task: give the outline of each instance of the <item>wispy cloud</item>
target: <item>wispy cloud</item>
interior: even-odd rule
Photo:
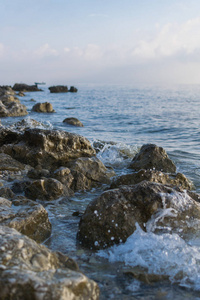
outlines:
[[[35,51],[35,54],[41,57],[48,56],[56,56],[58,55],[58,51],[57,50],[50,47],[48,43],[46,43],[43,45]]]

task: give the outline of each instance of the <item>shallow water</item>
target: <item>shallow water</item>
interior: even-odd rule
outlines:
[[[175,162],[178,171],[183,173],[194,182],[197,192],[200,192],[200,120],[199,116],[200,106],[200,86],[149,87],[119,86],[108,86],[80,85],[78,93],[56,94],[50,94],[46,86],[43,92],[27,93],[25,97],[19,99],[28,107],[29,115],[25,118],[31,118],[45,123],[47,127],[78,133],[86,137],[93,143],[100,140],[106,142],[98,155],[105,165],[113,167],[117,175],[129,172],[127,166],[141,145],[148,143],[153,143],[165,148],[171,159]],[[76,194],[72,199],[60,199],[46,204],[52,224],[52,236],[44,243],[53,250],[58,250],[76,259],[82,271],[91,278],[97,281],[101,290],[101,299],[200,299],[200,239],[198,232],[184,239],[179,233],[165,233],[156,235],[150,226],[148,232],[143,232],[139,227],[124,245],[115,246],[105,251],[95,252],[81,248],[76,242],[76,235],[80,218],[71,214],[76,211],[83,213],[88,203],[102,192],[108,186],[102,186],[89,192]],[[168,279],[150,284],[137,281],[125,272],[136,266],[147,269],[149,273],[154,273],[168,276]],[[38,102],[51,102],[56,113],[48,114],[32,113],[31,109],[35,102],[29,100],[33,98]],[[61,122],[67,117],[77,117],[85,126],[80,128],[71,126]],[[9,125],[25,117],[2,119],[2,125]],[[183,274],[182,279],[175,279],[178,273]]]

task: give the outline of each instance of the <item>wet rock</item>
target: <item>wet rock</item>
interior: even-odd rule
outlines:
[[[69,161],[75,159],[79,157],[89,157],[95,155],[95,151],[92,147],[89,141],[85,138],[79,135],[63,131],[55,130],[47,130],[35,128],[36,129],[29,129],[25,130],[23,134],[16,133],[9,130],[8,131],[0,130],[0,152],[2,152],[11,155],[15,159],[26,164],[29,164],[34,167],[38,165],[45,169],[49,169],[50,167],[55,169],[61,166],[65,166]]]
[[[46,103],[39,103],[35,104],[32,108],[32,111],[43,113],[53,113],[56,111],[53,108],[52,104],[48,102],[44,102]]]
[[[28,180],[15,180],[12,186],[11,190],[16,194],[20,194],[24,192],[26,188],[27,187],[32,183]]]
[[[68,87],[63,85],[59,85],[55,86],[51,86],[49,87],[50,93],[64,93],[68,92]]]
[[[27,174],[28,177],[32,179],[38,179],[50,177],[50,173],[51,174],[49,170],[45,169],[43,169],[39,166],[34,169],[31,169]]]
[[[1,98],[0,103],[0,117],[8,117],[23,116],[28,114],[27,110],[25,105],[22,104],[15,101],[11,102],[3,102]]]
[[[69,163],[68,164],[68,168],[69,167],[74,177],[74,188],[75,190],[82,189],[87,189],[89,188],[96,183],[109,183],[112,176],[114,176],[114,172],[107,169],[101,161],[96,157],[86,158],[82,158],[82,157]]]
[[[80,122],[82,121],[80,121],[76,118],[70,117],[72,118],[67,118],[63,120],[63,122],[68,124],[71,125],[79,127],[83,127],[84,125]]]
[[[4,170],[13,171],[20,171],[25,169],[26,167],[27,166],[14,159],[9,155],[8,155],[4,153],[0,153],[0,171]]]
[[[69,168],[65,167],[60,167],[59,169],[55,170],[54,175],[53,173],[54,177],[55,178],[61,182],[63,184],[69,188],[71,188],[72,184],[74,180],[74,178],[72,174],[71,175],[71,170]]]
[[[57,199],[62,196],[70,196],[73,194],[72,191],[65,186],[59,181],[55,179],[51,178],[43,178],[45,179],[41,179],[33,181],[25,190],[25,196],[33,200],[37,200],[36,199],[49,201]]]
[[[0,197],[3,197],[8,199],[12,199],[16,196],[15,195],[12,190],[8,187],[1,187],[0,190]]]
[[[134,278],[140,281],[145,283],[146,284],[151,284],[162,281],[167,280],[169,280],[169,276],[165,275],[153,274],[149,274],[147,269],[143,268],[135,267],[134,268],[130,268],[123,273]]]
[[[135,170],[146,169],[154,169],[160,171],[162,171],[168,173],[175,173],[176,171],[176,167],[174,163],[169,158],[165,150],[161,147],[159,147],[153,144],[147,144],[142,146],[139,152],[133,159],[129,167]]]
[[[25,95],[21,90],[17,95],[20,97],[24,97]]]
[[[47,212],[43,206],[33,201],[26,199],[17,199],[10,201],[4,198],[0,198],[0,224],[3,225],[8,226],[15,229],[31,238],[40,243],[50,236],[51,232],[51,224],[49,220]]]
[[[24,92],[28,92],[43,91],[40,89],[38,89],[37,85],[29,85],[22,83],[15,83],[13,87],[14,92],[15,91],[22,92],[20,91]]]
[[[61,253],[57,252],[52,252],[44,246],[38,244],[32,240],[13,229],[1,225],[0,227],[0,299],[29,299],[42,300],[49,299],[53,300],[62,299],[75,299],[79,300],[98,299],[99,293],[99,289],[96,283],[80,273],[77,265],[72,259]]]
[[[152,170],[145,170],[143,169],[139,171],[131,174],[129,174],[123,175],[116,178],[115,178],[111,184],[110,188],[113,189],[113,188],[117,188],[121,185],[131,185],[136,184],[144,180],[150,181],[151,182],[155,182],[164,184],[168,184],[172,186],[177,187],[184,189],[190,190],[194,187],[193,186],[192,182],[186,178],[183,174],[179,173],[171,175],[170,174],[166,174],[160,171]]]
[[[198,224],[200,219],[200,204],[195,201],[185,192],[177,191],[171,187],[162,184],[143,181],[141,183],[130,186],[123,186],[117,189],[107,191],[90,203],[81,219],[79,226],[79,231],[77,236],[82,245],[91,248],[97,249],[106,247],[125,241],[135,230],[136,221],[144,231],[147,227],[153,231],[169,232],[169,231],[186,233],[190,230],[193,230],[192,226],[188,226],[188,218],[192,217],[195,225],[196,219]]]
[[[78,90],[76,87],[72,86],[71,85],[69,92],[75,93],[79,91]]]

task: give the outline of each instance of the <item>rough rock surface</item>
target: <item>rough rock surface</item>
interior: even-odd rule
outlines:
[[[136,184],[144,180],[150,181],[151,182],[155,182],[164,184],[168,184],[172,186],[177,187],[184,189],[191,190],[193,187],[192,182],[187,179],[184,174],[178,173],[174,175],[172,175],[166,174],[160,171],[152,170],[147,170],[141,169],[140,171],[130,174],[123,175],[116,178],[115,178],[111,184],[110,188],[113,189],[113,188],[117,188],[121,185],[131,185]]]
[[[25,192],[25,196],[33,200],[37,200],[36,199],[49,201],[54,200],[62,196],[69,196],[73,194],[73,192],[65,186],[59,181],[55,179],[51,178],[46,178],[48,179],[40,179],[33,181],[30,185],[26,187]]]
[[[195,219],[199,224],[200,216],[200,204],[194,200],[185,192],[179,192],[168,186],[157,183],[142,181],[141,183],[130,186],[123,186],[118,189],[110,190],[106,191],[99,197],[94,200],[90,203],[81,219],[79,226],[79,231],[77,236],[79,240],[84,246],[97,249],[107,247],[121,242],[125,242],[128,237],[135,231],[136,225],[135,227],[136,222],[145,230],[147,226],[151,226],[151,230],[157,231],[160,226],[160,231],[165,231],[165,228],[172,228],[173,231],[182,231],[182,234],[192,228],[188,228],[188,217],[192,217],[195,225]]]
[[[63,122],[68,124],[71,125],[79,127],[83,127],[84,126],[81,121],[80,121],[76,118],[71,117],[69,118],[65,118],[63,121]]]
[[[11,171],[20,171],[25,169],[26,167],[27,166],[14,159],[9,155],[8,155],[4,153],[0,153],[0,171],[6,170]]]
[[[62,131],[54,130],[32,129],[28,129],[22,134],[17,133],[10,130],[0,130],[0,151],[10,155],[17,160],[24,163],[29,164],[35,168],[38,164],[43,168],[57,168],[61,166],[65,166],[67,162],[68,162],[79,157],[89,157],[95,155],[95,151],[92,147],[89,141],[85,138],[79,135]]]
[[[0,226],[0,299],[14,299],[18,300],[25,299],[46,300],[47,299],[56,300],[60,299],[65,300],[75,299],[80,300],[98,299],[99,293],[99,289],[96,283],[88,278],[80,272],[77,265],[73,260],[59,252],[52,252],[45,247],[24,236],[15,230],[5,226]]]
[[[172,173],[176,172],[176,166],[168,156],[165,150],[161,147],[159,147],[153,144],[147,144],[142,146],[139,152],[133,159],[129,167],[135,170],[146,169],[154,169],[160,171]]]
[[[41,242],[51,235],[51,224],[48,218],[48,214],[43,206],[33,201],[27,199],[21,198],[23,199],[17,199],[10,201],[4,198],[0,198],[0,224],[8,226],[15,229],[33,239],[38,242]]]
[[[20,91],[24,92],[28,92],[43,91],[40,89],[38,89],[37,85],[29,85],[22,83],[15,83],[14,87],[13,85],[13,90],[15,91],[22,92]]]
[[[56,111],[53,108],[52,104],[48,102],[43,102],[45,103],[39,103],[35,104],[32,108],[32,111],[44,113],[52,113]]]

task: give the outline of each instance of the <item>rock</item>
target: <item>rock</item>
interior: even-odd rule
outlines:
[[[26,107],[26,106],[20,103],[18,103],[15,101],[7,103],[0,100],[0,117],[8,117],[23,116],[28,114]]]
[[[69,188],[71,188],[72,184],[74,180],[74,178],[72,174],[71,175],[71,170],[69,168],[65,167],[60,167],[59,169],[55,170],[54,175],[53,173],[54,177],[55,178],[61,182],[63,184]]]
[[[147,144],[142,146],[139,152],[133,159],[129,167],[135,170],[146,169],[154,169],[160,171],[172,173],[176,173],[176,167],[174,163],[170,160],[165,150],[161,147],[159,147],[153,144]]]
[[[141,169],[140,171],[130,174],[123,175],[118,177],[114,179],[110,186],[111,189],[117,188],[121,185],[131,185],[136,184],[144,180],[150,181],[151,182],[155,182],[164,184],[168,184],[174,187],[178,187],[184,189],[190,190],[194,187],[193,186],[192,182],[187,179],[184,174],[178,173],[174,175],[169,175],[164,173],[160,171],[152,170],[148,170]]]
[[[198,225],[200,218],[200,204],[195,201],[185,192],[178,191],[168,186],[162,184],[143,181],[141,183],[130,186],[123,186],[118,189],[108,190],[89,204],[80,222],[77,238],[83,246],[96,249],[108,247],[125,241],[135,230],[136,221],[143,230],[150,230],[156,232],[170,232],[170,230],[178,233],[187,234],[190,230],[194,227],[187,223],[191,215],[194,225],[197,219]]]
[[[26,164],[30,164],[33,168],[40,164],[41,168],[47,169],[51,168],[55,170],[61,166],[65,166],[71,160],[75,159],[79,157],[89,157],[95,155],[95,151],[92,147],[89,141],[85,138],[79,135],[63,131],[55,130],[48,130],[40,129],[34,128],[36,129],[29,129],[25,130],[23,134],[17,133],[10,130],[0,130],[0,152],[2,152],[11,155],[15,159]]]
[[[76,87],[72,86],[71,85],[69,92],[75,93],[79,91],[78,90]]]
[[[0,198],[0,225],[8,226],[15,229],[31,238],[40,243],[49,237],[51,233],[51,224],[49,220],[47,212],[43,206],[33,201],[26,199],[17,199],[10,201],[4,198]]]
[[[39,167],[34,168],[36,169],[31,169],[27,174],[28,177],[33,179],[37,179],[50,177],[50,171],[46,169],[43,169]]]
[[[97,157],[85,158],[82,157],[69,163],[68,164],[68,168],[69,167],[74,177],[74,190],[87,189],[89,188],[93,185],[97,183],[109,183],[112,176],[114,176],[114,172],[113,171],[109,171],[104,165]]]
[[[13,171],[20,171],[25,169],[26,167],[27,166],[23,164],[12,158],[11,156],[4,153],[0,153],[0,171],[4,170]]]
[[[17,83],[13,86],[13,90],[15,91],[22,92],[28,92],[43,91],[40,89],[38,89],[37,85],[29,85],[22,83]]]
[[[71,125],[79,127],[83,127],[84,125],[76,118],[70,117],[72,118],[67,118],[63,120],[63,122],[68,124]]]
[[[52,113],[56,111],[53,108],[52,104],[48,102],[44,102],[46,103],[39,103],[35,104],[32,108],[32,111],[46,113]]]
[[[24,97],[25,95],[21,90],[17,95],[20,97]]]
[[[62,196],[70,196],[73,194],[71,190],[67,189],[61,182],[57,180],[52,178],[46,178],[48,179],[43,178],[45,179],[41,179],[33,181],[30,185],[26,187],[25,192],[25,196],[33,200],[37,200],[36,199],[49,201],[57,199]]]
[[[56,300],[61,299],[66,300],[68,299],[87,300],[91,299],[96,300],[99,296],[99,289],[96,283],[88,278],[80,272],[75,261],[63,254],[58,252],[52,252],[42,245],[38,244],[29,238],[12,229],[5,226],[0,226],[0,299],[28,299],[43,300],[47,299]]]
[[[15,195],[12,190],[8,187],[4,187],[0,188],[0,197],[6,198],[8,199],[12,199],[16,196]]]
[[[68,87],[66,86],[60,85],[56,85],[58,86],[53,86],[49,87],[50,93],[64,93],[68,92]]]

